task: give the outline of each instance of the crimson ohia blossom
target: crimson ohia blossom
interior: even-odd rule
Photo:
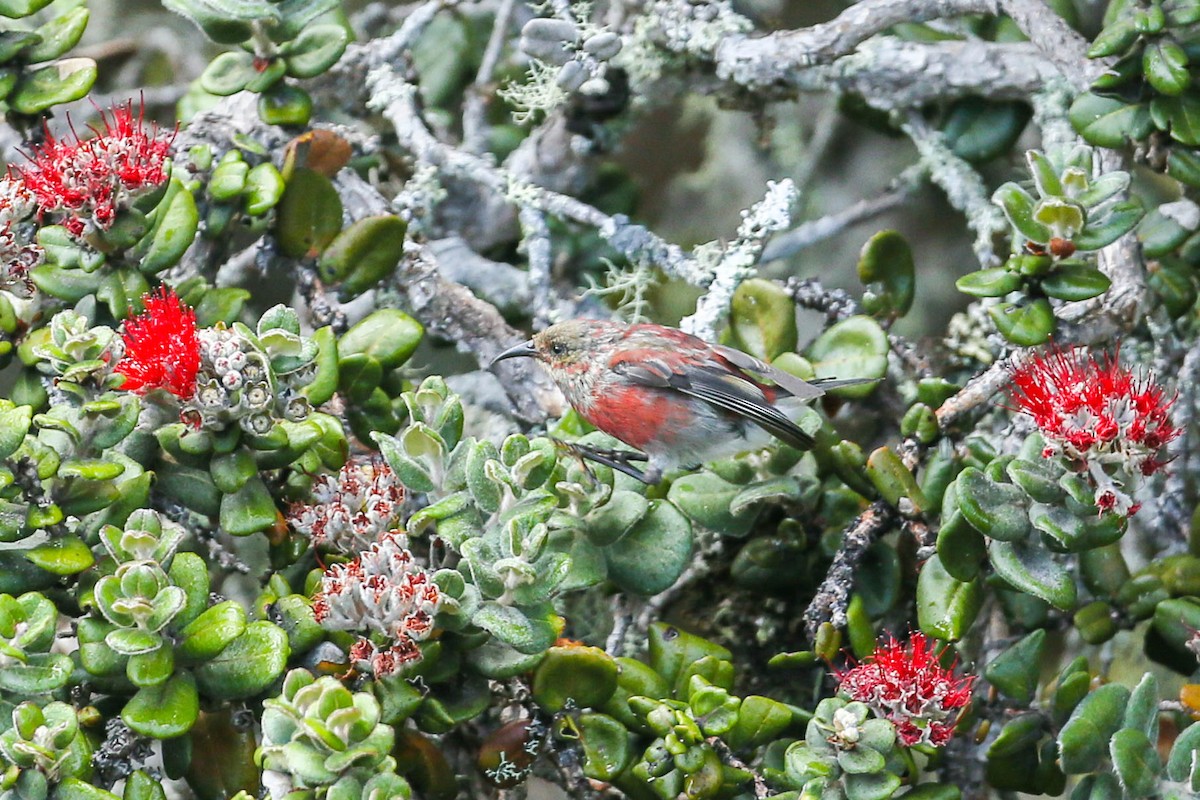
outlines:
[[[59,139],[47,131],[44,142],[30,153],[30,163],[18,170],[27,189],[32,193],[41,212],[63,215],[62,223],[73,236],[81,237],[91,228],[106,230],[112,226],[119,209],[137,195],[162,184],[168,179],[166,161],[170,153],[173,135],[164,135],[154,126],[146,127],[141,111],[135,116],[130,103],[101,114],[103,129],[93,128],[94,136],[85,140],[72,130],[70,137]]]
[[[196,379],[200,366],[200,349],[195,312],[180,300],[172,288],[161,287],[159,292],[143,296],[144,313],[125,319],[123,337],[124,353],[113,370],[126,378],[119,388],[143,394],[155,389],[163,389],[183,400],[190,399],[196,390]]]
[[[1129,516],[1139,508],[1130,496],[1141,477],[1153,475],[1168,463],[1159,456],[1161,449],[1182,432],[1172,423],[1170,411],[1174,400],[1157,384],[1152,375],[1136,375],[1111,354],[1100,357],[1082,350],[1067,351],[1055,348],[1032,357],[1013,371],[1013,399],[1018,409],[1031,416],[1047,443],[1042,455],[1048,458],[1061,455],[1083,469],[1095,488],[1095,502],[1099,509]]]
[[[950,739],[961,712],[970,702],[973,676],[958,677],[953,670],[942,667],[938,661],[941,651],[920,632],[913,632],[906,647],[890,636],[887,642],[881,642],[864,662],[837,674],[841,691],[853,699],[864,703],[896,726],[898,739],[907,746],[919,744],[943,745]]]

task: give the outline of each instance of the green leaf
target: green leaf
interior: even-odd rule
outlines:
[[[661,622],[652,625],[648,633],[649,666],[669,686],[680,689],[686,669],[705,658],[732,664],[732,654],[728,649],[702,638]],[[665,694],[654,694],[656,698]]]
[[[867,461],[866,474],[883,499],[893,506],[897,506],[902,499],[907,499],[919,513],[927,507],[928,503],[911,471],[905,466],[899,456],[890,447],[882,446],[872,452]]]
[[[849,379],[853,378],[876,379],[882,378],[886,373],[889,345],[886,334],[876,321],[867,316],[852,316],[826,329],[810,346],[808,353],[818,379]],[[864,398],[876,388],[874,382],[861,385],[832,390],[834,394],[849,398]]]
[[[1045,343],[1054,331],[1054,317],[1053,310],[1046,298],[1038,298],[1017,305],[1004,303],[988,308],[988,312],[1000,333],[1012,343],[1022,346],[1030,347]]]
[[[539,611],[531,616],[512,606],[503,606],[493,602],[487,602],[480,605],[472,619],[473,623],[520,652],[530,654],[543,652],[553,644],[559,633],[558,626],[559,618],[550,611]]]
[[[227,51],[220,54],[210,62],[199,78],[200,85],[205,91],[218,96],[226,96],[235,94],[245,89],[258,75],[253,55],[244,51]]]
[[[121,718],[129,728],[140,735],[155,739],[167,739],[185,734],[196,721],[199,711],[199,699],[195,680],[190,673],[183,672],[178,674],[170,680],[158,686],[141,688],[125,705],[121,712]]]
[[[904,316],[910,310],[915,292],[915,267],[911,249],[902,235],[892,230],[884,230],[872,236],[862,248],[857,267],[858,275],[865,288],[862,304],[864,309],[873,316],[887,318]]]
[[[795,351],[798,341],[795,304],[788,292],[776,282],[759,278],[752,278],[741,282],[733,296],[730,313],[730,330],[736,347],[760,359],[770,362],[783,353]]]
[[[1051,231],[1044,225],[1036,220],[1035,215],[1037,201],[1029,192],[1014,182],[1008,182],[997,188],[992,196],[993,202],[1001,206],[1010,222],[1020,235],[1031,241],[1045,244],[1052,236]]]
[[[1159,792],[1159,774],[1162,769],[1161,760],[1154,745],[1142,730],[1126,728],[1118,731],[1113,735],[1110,744],[1110,752],[1116,774],[1124,789],[1126,797],[1135,798],[1146,797]]]
[[[1124,54],[1137,40],[1140,34],[1134,25],[1132,16],[1123,16],[1111,24],[1105,26],[1093,41],[1087,52],[1088,58],[1103,58],[1111,56]]]
[[[676,581],[690,562],[693,549],[691,522],[674,504],[664,500],[653,500],[645,515],[620,539],[605,550],[609,576],[622,589],[644,595],[653,595],[666,589]]]
[[[236,536],[245,536],[267,529],[275,523],[278,513],[274,501],[267,487],[256,474],[234,493],[223,495],[220,502],[219,519],[220,526],[229,533]]]
[[[963,293],[978,297],[1002,297],[1018,289],[1022,284],[1022,277],[1003,267],[996,267],[976,271],[960,277],[955,283],[956,288]]]
[[[359,295],[390,275],[395,269],[403,256],[407,224],[396,215],[379,215],[358,220],[336,236],[322,254],[318,262],[318,272],[326,283],[340,283],[343,296],[349,299]]]
[[[1200,187],[1200,154],[1188,148],[1171,148],[1167,158],[1167,174],[1185,184],[1194,188]]]
[[[291,258],[310,258],[319,255],[341,230],[343,209],[339,195],[329,179],[305,166],[292,170],[277,207],[276,228],[281,252]]]
[[[178,653],[181,659],[202,662],[213,658],[245,631],[247,623],[245,612],[237,601],[225,601],[209,608],[180,630],[179,635]]]
[[[1041,713],[1031,711],[1018,714],[1007,721],[988,749],[987,754],[989,761],[999,758],[1011,757],[1030,749],[1041,739],[1045,724],[1045,718]]]
[[[1016,589],[1042,599],[1065,611],[1073,610],[1076,600],[1076,588],[1072,576],[1045,548],[1036,543],[1024,542],[1007,542],[993,540],[989,545],[989,556],[996,573]]]
[[[957,580],[946,571],[939,556],[935,555],[923,564],[918,580],[916,601],[919,629],[929,635],[945,641],[957,641],[966,633],[981,609],[984,597],[982,582],[977,579],[964,582]]]
[[[1066,301],[1077,301],[1089,299],[1104,293],[1112,283],[1100,270],[1085,263],[1063,264],[1039,282],[1043,292],[1050,297]]]
[[[578,716],[579,743],[582,748],[584,757],[582,768],[583,774],[594,781],[612,781],[625,770],[632,758],[630,735],[623,724],[606,714],[594,713],[585,713]]]
[[[1150,116],[1155,126],[1162,130],[1168,130],[1172,138],[1185,145],[1192,147],[1200,146],[1200,99],[1188,94],[1177,97],[1157,96],[1150,103]]]
[[[1062,770],[1068,774],[1082,774],[1097,771],[1107,753],[1109,741],[1120,727],[1131,691],[1119,684],[1106,684],[1089,693],[1075,709],[1059,733],[1058,740]]]
[[[982,534],[969,523],[958,508],[954,508],[944,520],[939,531],[936,545],[939,558],[946,572],[959,581],[969,581],[977,575],[981,564],[986,555],[986,543]]]
[[[21,445],[31,425],[32,417],[32,410],[30,406],[20,405],[6,408],[0,408],[0,459],[6,459],[14,453]]]
[[[1148,136],[1153,127],[1148,107],[1143,104],[1130,104],[1118,99],[1100,96],[1090,92],[1084,92],[1078,96],[1071,106],[1067,116],[1074,127],[1088,143],[1102,147],[1123,148],[1129,139],[1140,140]]]
[[[1031,114],[1029,106],[1024,102],[987,100],[979,97],[968,97],[954,102],[947,115],[943,131],[943,135],[954,154],[973,163],[983,163],[1000,157],[1009,152],[1026,126]]]
[[[900,786],[900,777],[890,772],[878,772],[869,774],[853,774],[845,776],[844,783],[847,800],[886,800],[892,796]]]
[[[986,680],[1002,693],[1022,706],[1028,706],[1035,697],[1046,637],[1046,630],[1039,629],[1032,632],[1007,648],[988,663],[984,673]]]
[[[532,689],[535,702],[547,711],[558,712],[573,702],[575,708],[599,708],[611,697],[617,686],[618,667],[613,658],[599,648],[580,646],[550,647],[534,674]]]
[[[302,126],[307,124],[311,116],[312,106],[311,96],[302,88],[280,81],[259,96],[258,113],[263,122],[271,125],[290,126]]]
[[[178,179],[172,178],[164,198],[153,212],[153,226],[141,244],[145,250],[138,266],[141,272],[148,275],[158,273],[177,264],[193,241],[199,225],[199,217],[194,198]]]
[[[72,58],[61,60],[52,65],[39,69],[22,73],[15,90],[8,96],[7,101],[11,108],[21,114],[32,115],[40,114],[53,106],[71,102],[85,96],[91,89],[97,76],[97,65],[91,58]]]
[[[793,723],[794,716],[790,708],[782,703],[769,698],[757,695],[751,695],[744,698],[738,708],[736,721],[733,727],[721,737],[735,750],[743,750],[760,746],[772,742]]]
[[[353,326],[340,337],[337,344],[339,359],[346,359],[350,354],[360,353],[370,356],[379,362],[384,369],[390,370],[405,363],[421,341],[424,331],[420,323],[398,309],[386,308],[375,311]]]
[[[25,557],[32,563],[44,570],[56,575],[75,575],[91,567],[96,562],[89,547],[75,535],[69,535],[53,539],[47,544],[31,549],[25,553]]]
[[[1030,527],[1027,514],[1028,498],[1018,487],[994,481],[977,468],[969,467],[960,472],[955,482],[955,493],[959,508],[966,520],[977,530],[990,538],[1008,542],[1020,541],[1027,537]]]
[[[1084,252],[1098,250],[1110,244],[1133,229],[1145,214],[1140,199],[1134,197],[1130,199],[1118,202],[1097,222],[1090,220],[1083,230],[1076,235],[1073,240],[1079,251]]]
[[[1176,96],[1182,94],[1191,85],[1191,78],[1188,68],[1188,55],[1179,44],[1167,37],[1159,37],[1149,43],[1143,53],[1143,74],[1154,89],[1164,95]]]
[[[1152,673],[1146,672],[1132,692],[1124,714],[1123,727],[1142,731],[1149,740],[1157,741],[1159,737],[1159,697],[1157,680]]]
[[[22,18],[30,16],[48,5],[53,0],[0,0],[0,16],[11,18]]]
[[[89,10],[85,7],[80,6],[70,9],[36,29],[35,33],[41,41],[25,52],[24,57],[31,63],[49,61],[60,57],[77,44],[84,33],[89,17]]]
[[[252,216],[260,216],[276,206],[281,198],[286,185],[280,172],[271,161],[265,161],[253,167],[245,174],[244,199],[246,213]]]
[[[1170,780],[1190,783],[1189,788],[1195,791],[1200,790],[1200,723],[1194,722],[1178,735],[1170,752],[1166,766],[1166,774]]]
[[[344,26],[336,23],[321,23],[306,26],[299,35],[280,50],[287,66],[287,74],[295,78],[312,78],[323,73],[339,60],[350,40],[350,35]]]
[[[204,696],[224,700],[242,700],[257,695],[273,683],[283,673],[290,652],[286,633],[272,622],[259,621],[248,624],[243,633],[213,658],[195,669],[196,680]]]

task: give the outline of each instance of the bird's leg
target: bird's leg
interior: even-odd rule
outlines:
[[[649,457],[644,454],[632,451],[601,448],[583,444],[557,441],[557,443],[579,456],[609,467],[645,483],[656,482],[648,479],[648,475],[632,465],[632,461],[647,461]]]

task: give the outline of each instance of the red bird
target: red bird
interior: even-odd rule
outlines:
[[[654,324],[629,325],[605,320],[581,319],[555,324],[527,341],[501,352],[491,363],[522,356],[539,359],[575,410],[593,426],[645,454],[641,457],[621,453],[590,451],[585,454],[648,483],[657,483],[666,471],[678,467],[690,467],[765,446],[771,435],[799,449],[811,448],[814,440],[785,413],[785,408],[818,398],[829,388],[865,382],[861,380],[806,382],[733,348],[711,344],[677,329]],[[647,460],[644,473],[629,465],[628,460]],[[771,383],[762,383],[750,373],[769,379]]]

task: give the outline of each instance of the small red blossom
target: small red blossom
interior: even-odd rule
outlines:
[[[836,673],[842,691],[852,699],[866,704],[878,714],[892,722],[902,743],[908,746],[924,743],[939,746],[945,744],[951,737],[961,712],[970,702],[974,676],[957,677],[952,669],[943,668],[938,661],[942,651],[928,641],[922,632],[913,632],[906,647],[890,636],[887,642],[881,642],[867,660],[847,670]]]
[[[125,320],[123,337],[124,353],[114,370],[126,378],[120,389],[144,394],[154,389],[164,389],[182,400],[190,399],[196,391],[196,380],[200,367],[200,351],[195,312],[181,301],[172,289],[161,287],[158,293],[143,296],[145,312]]]
[[[1182,432],[1172,422],[1170,411],[1174,402],[1151,375],[1136,375],[1114,356],[1053,348],[1029,359],[1013,371],[1012,397],[1017,409],[1031,416],[1047,441],[1043,457],[1062,455],[1085,469],[1095,488],[1096,505],[1102,512],[1109,511],[1127,516],[1137,509],[1129,493],[1140,476],[1152,476],[1168,462],[1158,458],[1158,451]]]
[[[174,136],[164,136],[154,125],[147,129],[140,108],[136,118],[131,103],[100,114],[104,129],[91,128],[95,136],[85,140],[73,131],[70,138],[57,139],[47,131],[45,141],[32,151],[30,164],[18,170],[25,185],[34,197],[41,213],[58,213],[64,215],[62,223],[73,236],[80,237],[87,232],[89,225],[102,229],[110,228],[125,198],[163,184],[168,178],[165,165]]]

